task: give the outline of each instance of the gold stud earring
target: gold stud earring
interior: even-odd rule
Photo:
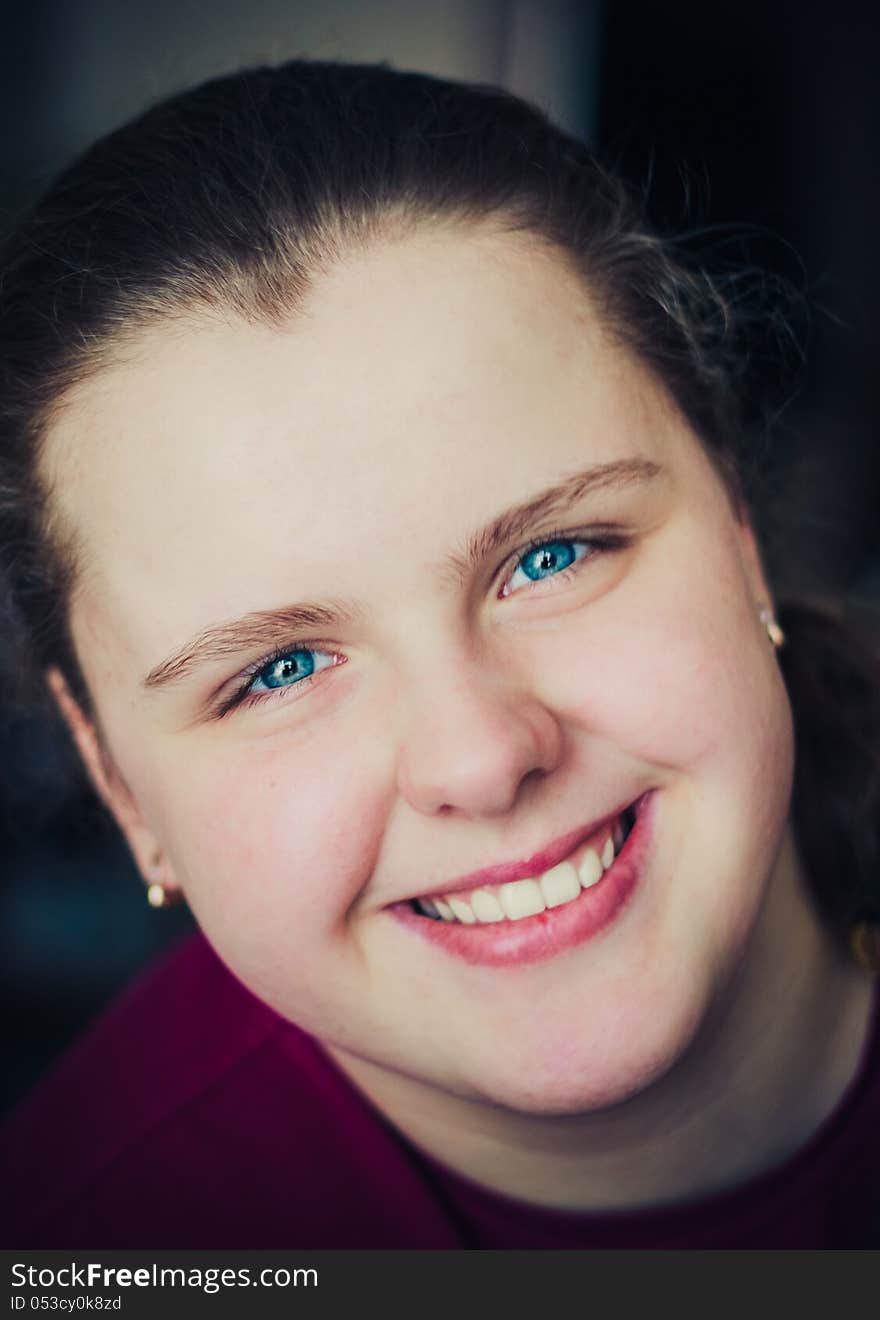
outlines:
[[[855,921],[850,930],[850,949],[857,963],[865,970],[876,974],[880,973],[880,918],[875,914],[865,914]]]
[[[158,909],[172,906],[179,902],[181,897],[179,891],[167,889],[160,881],[154,881],[147,886],[146,897],[150,906]],[[150,870],[155,873],[161,869],[162,861],[162,852],[157,850],[152,859],[150,865]]]
[[[148,903],[155,908],[166,908],[178,905],[182,900],[183,896],[180,890],[174,889],[168,889],[160,883],[154,882],[148,886],[146,893]]]
[[[777,650],[785,643],[785,634],[774,617],[771,610],[765,607],[760,610],[760,620],[764,627],[771,645]]]

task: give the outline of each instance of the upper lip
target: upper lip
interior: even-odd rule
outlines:
[[[531,856],[523,860],[500,863],[476,870],[446,882],[441,882],[410,896],[409,901],[436,895],[447,895],[475,889],[483,886],[498,885],[527,878],[536,878],[565,859],[588,839],[612,823],[632,802],[623,804],[601,818],[559,837]]]

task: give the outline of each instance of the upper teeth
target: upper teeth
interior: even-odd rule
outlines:
[[[623,842],[624,832],[619,820],[603,841],[579,848],[571,858],[556,865],[538,877],[519,880],[495,886],[483,886],[468,892],[443,895],[417,900],[416,906],[427,915],[465,924],[481,924],[522,919],[570,902],[577,898],[582,890],[595,885],[612,863]]]

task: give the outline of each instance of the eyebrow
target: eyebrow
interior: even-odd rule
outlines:
[[[143,682],[144,689],[153,690],[169,686],[183,679],[197,666],[251,649],[268,649],[277,644],[280,634],[292,635],[297,632],[336,627],[343,622],[350,622],[354,616],[352,611],[342,606],[314,604],[284,607],[251,613],[235,621],[208,628],[148,673]]]
[[[535,524],[561,513],[567,512],[589,494],[601,490],[648,484],[665,474],[665,468],[651,460],[637,458],[594,465],[570,476],[531,499],[504,512],[468,540],[463,553],[453,553],[448,562],[464,576],[486,558],[533,530]]]
[[[353,621],[358,612],[344,604],[330,602],[287,606],[275,609],[253,612],[237,620],[207,628],[172,655],[153,668],[142,681],[146,690],[162,689],[180,681],[201,665],[249,650],[266,650],[276,645],[280,636],[290,636],[303,630],[332,629]],[[665,469],[650,460],[638,458],[594,465],[568,477],[529,500],[505,511],[468,539],[463,552],[454,552],[446,559],[455,571],[465,575],[492,554],[532,529],[537,522],[570,509],[586,496],[600,490],[648,484],[665,474]]]

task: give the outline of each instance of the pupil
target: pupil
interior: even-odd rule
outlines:
[[[272,664],[265,673],[263,680],[267,687],[280,687],[293,680],[308,676],[314,669],[314,662],[309,651],[298,651],[282,658]]]
[[[539,547],[526,556],[522,566],[527,576],[533,580],[550,575],[570,565],[574,559],[574,552],[569,544],[562,542],[554,542]]]

